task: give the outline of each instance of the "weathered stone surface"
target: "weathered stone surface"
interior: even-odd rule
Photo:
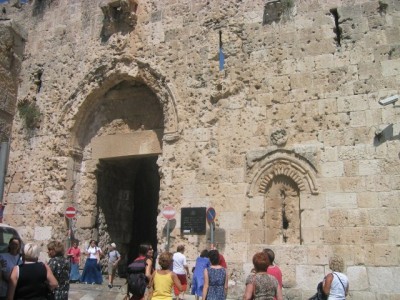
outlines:
[[[210,247],[211,239],[209,225],[205,235],[188,235],[181,232],[181,207],[215,207],[215,243],[224,254],[229,266],[230,297],[241,298],[254,253],[272,246],[283,272],[286,299],[305,299],[314,294],[317,284],[328,271],[328,258],[336,253],[345,259],[353,299],[396,299],[400,293],[394,282],[398,282],[400,183],[399,145],[400,119],[397,105],[380,106],[378,100],[399,94],[400,62],[400,1],[387,1],[387,8],[373,0],[295,1],[293,9],[281,12],[270,3],[267,23],[263,3],[259,1],[110,1],[90,1],[30,1],[22,5],[1,4],[7,11],[0,16],[0,133],[2,141],[11,137],[11,150],[5,186],[6,209],[3,220],[18,228],[26,241],[36,241],[43,246],[51,239],[67,240],[68,226],[63,214],[67,206],[76,206],[78,213],[72,223],[74,234],[84,248],[90,238],[98,239],[101,247],[115,241],[126,259],[132,259],[140,243],[149,241],[160,253],[167,245],[167,223],[160,213],[166,205],[176,209],[175,219],[170,221],[170,250],[183,243],[191,265],[200,250]],[[37,125],[29,129],[16,109],[17,102],[35,103],[41,115]],[[225,55],[224,70],[219,70],[220,41]]]

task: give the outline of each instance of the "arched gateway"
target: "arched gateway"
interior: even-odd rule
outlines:
[[[80,215],[75,224],[75,236],[86,241],[91,238],[99,239],[101,246],[115,241],[127,259],[131,259],[136,255],[137,247],[141,242],[150,242],[155,248],[157,244],[157,231],[156,226],[159,202],[160,180],[158,158],[162,153],[163,143],[177,140],[178,126],[173,94],[162,76],[148,66],[137,61],[126,59],[122,61],[111,61],[89,74],[62,109],[62,116],[59,121],[60,124],[67,124],[72,133],[70,154],[72,163],[69,173],[71,192],[70,200],[77,208]]]

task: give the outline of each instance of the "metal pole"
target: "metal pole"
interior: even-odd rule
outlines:
[[[69,249],[70,248],[72,243],[71,244],[72,230],[72,219],[68,219],[69,221],[69,229],[68,240],[67,249]]]
[[[210,222],[210,232],[211,246],[212,250],[214,247],[214,222]]]
[[[167,242],[166,251],[169,252],[170,244],[170,220],[167,220]]]
[[[7,167],[8,153],[9,147],[9,143],[7,142],[1,142],[0,151],[0,201],[1,205],[3,203],[4,185]]]

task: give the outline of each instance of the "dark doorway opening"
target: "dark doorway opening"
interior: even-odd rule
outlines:
[[[122,265],[132,261],[137,255],[140,243],[150,243],[156,251],[157,244],[157,222],[160,182],[158,167],[156,163],[158,156],[152,156],[148,157],[139,157],[123,159],[119,159],[101,160],[96,173],[98,187],[97,200],[99,212],[97,222],[97,228],[99,228],[99,238],[107,240],[116,243],[125,261]]]

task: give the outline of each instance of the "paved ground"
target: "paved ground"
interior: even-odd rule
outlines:
[[[76,283],[72,283],[70,286],[69,296],[69,300],[122,300],[126,294],[126,288],[125,279],[116,278],[114,282],[114,286],[111,290],[107,286],[108,281],[104,280],[102,285],[91,285]],[[186,295],[184,300],[193,300],[196,298],[191,295]]]
[[[70,288],[68,300],[122,300],[126,294],[126,290],[125,279],[119,279],[117,278],[114,283],[114,287],[110,290],[107,286],[108,280],[103,281],[103,285],[90,285],[75,283],[70,284]]]

